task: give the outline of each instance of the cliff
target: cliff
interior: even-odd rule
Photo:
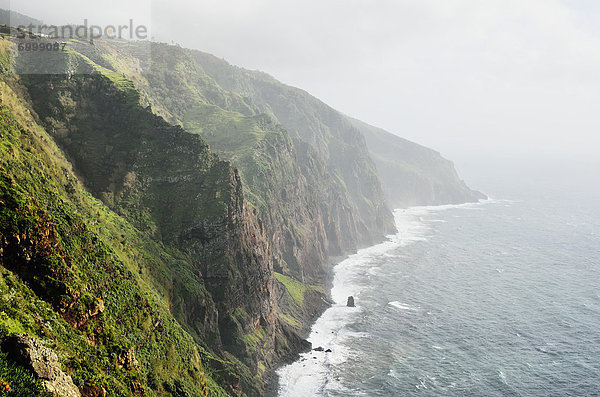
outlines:
[[[149,50],[132,43],[114,42],[101,42],[93,48],[82,46],[78,48],[97,63],[123,74],[142,92],[142,101],[151,105],[153,111],[172,123],[183,126],[187,131],[201,135],[220,156],[231,161],[240,171],[248,198],[263,219],[274,246],[275,265],[280,271],[289,272],[299,279],[321,277],[322,267],[328,255],[339,255],[381,239],[393,230],[393,224],[375,170],[358,131],[352,130],[353,136],[334,137],[328,130],[314,132],[320,136],[310,142],[293,133],[270,112],[265,113],[261,104],[244,93],[232,91],[221,86],[198,60],[198,52],[161,44],[152,44]],[[332,146],[345,146],[345,151],[324,149],[316,142],[325,140]],[[282,106],[288,101],[283,97]]]
[[[303,90],[285,85],[265,73],[247,70],[233,66],[209,54],[193,51],[194,57],[209,75],[225,88],[253,100],[263,112],[273,115],[296,139],[312,143],[315,150],[323,154],[330,168],[338,172],[363,216],[372,219],[380,219],[378,212],[364,203],[380,203],[382,188],[388,205],[394,208],[416,205],[434,205],[463,203],[485,198],[483,194],[470,190],[458,176],[451,162],[441,157],[439,153],[385,131],[344,115],[315,98]]]
[[[314,318],[326,305],[326,275],[329,260],[380,240],[394,230],[386,195],[391,203],[420,204],[466,201],[476,197],[458,178],[451,164],[434,152],[346,117],[303,91],[285,85],[264,74],[236,68],[208,54],[157,43],[98,41],[94,46],[72,39],[66,52],[22,53],[16,56],[6,28],[0,41],[1,96],[0,263],[0,338],[9,353],[13,340],[26,340],[61,363],[65,373],[84,396],[109,395],[261,395],[273,369],[306,345],[301,338]],[[19,371],[22,366],[7,354],[0,353],[0,366],[10,387],[40,391],[43,379]]]
[[[1,268],[0,331],[1,335],[26,334],[36,337],[54,350],[80,390],[108,391],[112,395],[139,395],[154,387],[159,392],[178,387],[185,388],[195,395],[206,395],[210,389],[215,394],[226,392],[208,377],[202,362],[212,359],[211,355],[194,341],[170,313],[168,269],[183,265],[186,260],[166,251],[89,194],[75,175],[70,164],[48,134],[38,125],[21,95],[22,88],[17,81],[7,79],[1,83],[2,95],[1,121],[2,147],[2,177],[0,181],[0,262]],[[31,376],[20,374],[15,367],[3,381],[12,389],[24,389],[33,393]],[[11,369],[14,365],[1,356],[2,365]],[[161,281],[152,274],[164,275]]]
[[[2,308],[8,315],[5,333],[20,331],[54,344],[79,389],[100,388],[112,395],[169,395],[180,389],[190,395],[217,394],[260,394],[262,375],[277,356],[288,354],[296,337],[285,329],[278,317],[272,284],[274,280],[269,242],[256,212],[247,205],[238,171],[212,153],[202,139],[168,123],[139,104],[139,95],[131,83],[75,53],[67,54],[65,74],[49,75],[4,76],[3,83],[2,222],[0,256],[6,279],[19,280],[19,296],[25,306],[32,298],[49,304],[54,321],[62,325],[48,329],[34,318],[41,316],[38,306],[27,310],[7,302]]]

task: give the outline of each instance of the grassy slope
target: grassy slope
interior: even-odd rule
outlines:
[[[67,370],[79,386],[86,383],[104,386],[111,395],[130,395],[139,384],[150,394],[162,395],[177,389],[186,390],[192,395],[226,394],[217,384],[230,376],[227,363],[223,362],[216,371],[202,365],[202,361],[221,362],[192,339],[180,326],[169,311],[170,300],[167,294],[174,269],[185,268],[186,255],[169,250],[150,239],[86,192],[73,174],[69,164],[47,134],[37,125],[20,99],[9,85],[2,83],[1,201],[2,283],[6,292],[1,295],[1,333],[25,332],[40,338],[57,350]],[[133,351],[140,364],[120,369],[129,351]]]

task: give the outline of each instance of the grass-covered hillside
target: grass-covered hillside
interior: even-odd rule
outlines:
[[[0,181],[0,334],[27,334],[40,339],[58,353],[64,367],[81,389],[103,388],[111,395],[133,395],[142,390],[149,394],[166,395],[170,389],[181,388],[198,395],[225,393],[216,383],[220,376],[202,364],[214,358],[187,333],[171,314],[169,299],[164,286],[157,287],[157,279],[151,273],[164,274],[183,259],[170,254],[159,244],[151,240],[88,193],[74,175],[71,166],[53,140],[34,120],[24,102],[10,85],[18,87],[17,80],[1,82],[0,135],[0,159],[2,172]],[[15,371],[1,373],[1,380],[15,390],[31,380]],[[0,355],[1,366],[13,366]]]
[[[263,226],[253,210],[246,205],[238,172],[211,152],[203,139],[167,122],[139,104],[140,95],[130,81],[72,50],[61,61],[68,66],[67,73],[56,75],[13,75],[10,62],[3,63],[1,110],[0,262],[3,280],[0,313],[0,335],[29,334],[57,352],[63,367],[84,394],[95,395],[93,390],[111,395],[191,395],[260,394],[266,374],[279,357],[289,353],[299,338],[277,314],[270,249]],[[23,375],[7,357],[0,355],[5,370],[0,379],[15,390],[33,379]],[[4,52],[12,49],[6,38],[0,40]]]

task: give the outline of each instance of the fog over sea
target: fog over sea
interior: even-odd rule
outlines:
[[[394,211],[398,233],[381,244],[361,250],[336,266],[332,298],[336,303],[316,321],[309,339],[315,348],[332,349],[330,353],[315,351],[301,355],[300,360],[279,370],[281,396],[579,396],[600,395],[600,192],[598,172],[582,164],[580,169],[566,170],[557,165],[555,172],[546,167],[533,170],[524,168],[471,176],[476,186],[493,197],[484,203],[434,207],[416,207]],[[349,295],[355,296],[356,308],[345,307]]]

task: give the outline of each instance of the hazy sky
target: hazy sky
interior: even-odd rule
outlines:
[[[450,158],[479,154],[584,155],[597,158],[600,150],[600,3],[596,0],[496,0],[474,1],[437,0],[205,0],[193,1],[177,0],[85,2],[81,1],[13,0],[11,8],[50,23],[80,22],[85,18],[104,24],[126,23],[130,18],[149,24],[153,36],[162,41],[172,42],[213,53],[239,66],[266,71],[282,81],[302,88],[343,112],[440,151]]]

